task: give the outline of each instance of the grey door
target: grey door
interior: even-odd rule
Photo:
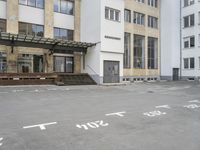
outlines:
[[[179,80],[179,68],[173,68],[173,80],[175,81]]]
[[[119,61],[104,61],[104,73],[103,82],[106,83],[119,83],[120,79],[119,72],[120,72],[119,67]]]

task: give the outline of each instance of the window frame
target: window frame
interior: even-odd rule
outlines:
[[[54,0],[53,3],[54,6],[53,9],[54,12],[63,14],[67,15],[71,15],[74,16],[75,14],[75,5],[74,1],[70,0]],[[65,1],[67,3],[66,7],[67,5],[67,7],[66,11],[65,9],[66,13],[61,11],[62,6],[61,3],[63,1]],[[68,13],[67,14],[68,10],[68,5],[69,2],[73,4],[73,10],[72,14]],[[59,2],[56,4],[59,4],[59,7],[57,7],[61,9],[55,10],[55,1]]]
[[[18,0],[18,4],[21,5],[35,8],[41,9],[45,9],[45,0],[41,0],[43,1],[43,7],[37,7],[37,1],[40,1],[38,0],[34,0],[35,2],[34,6],[28,4],[29,0],[26,0],[26,4],[24,4],[20,3],[20,0]]]

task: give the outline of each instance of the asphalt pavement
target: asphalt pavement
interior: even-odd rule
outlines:
[[[134,83],[129,85],[111,86],[54,86],[50,85],[44,86],[16,86],[0,87],[0,150],[200,150],[200,84],[195,82],[156,82],[154,83]]]

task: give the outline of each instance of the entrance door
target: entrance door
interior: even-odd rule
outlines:
[[[173,68],[173,80],[175,81],[179,80],[179,68]]]
[[[119,71],[120,73],[119,68],[119,61],[104,61],[104,73],[103,82],[106,83],[119,83],[120,80]]]
[[[33,55],[33,71],[37,73],[42,73],[43,71],[43,55]]]

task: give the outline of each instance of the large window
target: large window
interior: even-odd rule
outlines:
[[[38,8],[44,8],[44,0],[19,0],[19,4],[24,5],[25,5]]]
[[[109,20],[116,21],[118,21],[119,23],[120,19],[120,11],[112,8],[106,7],[105,8],[105,18]]]
[[[74,61],[73,57],[63,56],[55,56],[54,59],[54,72],[58,72],[63,73],[61,72],[69,73],[73,73],[74,67]]]
[[[135,0],[136,2],[141,3],[145,3],[145,0]]]
[[[158,28],[158,18],[152,16],[148,16],[148,27],[154,28]]]
[[[140,35],[134,35],[134,68],[138,68],[140,69],[145,68],[145,37]]]
[[[25,23],[21,23],[20,21],[19,26],[19,34],[23,34],[37,36],[43,37],[44,35],[44,26],[40,25]]]
[[[72,42],[73,38],[73,33],[74,35],[73,30],[64,29],[58,28],[54,28],[54,38],[58,39],[67,40],[71,40]]]
[[[148,0],[148,5],[154,7],[156,7],[157,9],[158,5],[158,0]]]
[[[124,13],[124,17],[126,23],[127,22],[131,23],[131,10],[125,9]]]
[[[191,58],[185,58],[183,59],[184,63],[184,69],[194,69],[195,67],[195,58],[193,57]]]
[[[137,12],[133,12],[134,17],[133,18],[133,23],[143,25],[145,25],[145,14],[144,14]]]
[[[158,67],[158,40],[157,38],[149,37],[148,38],[148,69],[157,69]]]
[[[184,38],[184,48],[191,48],[195,47],[195,36],[190,36],[192,37],[188,37]]]
[[[124,36],[124,68],[130,68],[131,67],[130,64],[130,59],[131,45],[131,34],[129,33],[125,33]]]
[[[193,0],[184,0],[184,7],[186,7],[194,4],[195,1]]]
[[[6,32],[6,20],[2,19],[0,19],[0,32]]]
[[[18,73],[42,73],[44,69],[43,59],[43,55],[39,55],[25,54],[19,54],[18,57]]]
[[[75,14],[74,13],[74,2],[71,0],[54,0],[54,11],[57,12],[66,14],[71,15]]]
[[[193,13],[192,15],[186,16],[184,18],[184,26],[185,28],[188,27],[194,26],[195,22],[195,16]]]
[[[0,52],[0,73],[5,73],[7,70],[7,54],[4,52]]]

